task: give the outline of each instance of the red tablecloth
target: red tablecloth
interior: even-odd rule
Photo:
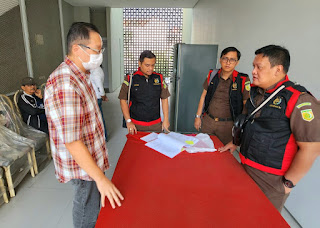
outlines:
[[[138,132],[135,136],[127,135],[128,139],[120,157],[112,180],[121,192],[125,198],[121,206],[113,210],[109,204],[101,210],[95,227],[176,227],[260,227],[290,227],[236,160],[230,153],[211,152],[190,154],[184,151],[172,159],[165,156],[145,146],[145,142],[139,139],[147,133]],[[212,137],[216,148],[223,145],[216,137]]]

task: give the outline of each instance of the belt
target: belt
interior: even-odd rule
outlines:
[[[207,112],[206,113],[207,115],[215,121],[217,122],[222,121],[233,121],[233,119],[231,117],[227,118],[221,118],[215,117],[210,114]]]

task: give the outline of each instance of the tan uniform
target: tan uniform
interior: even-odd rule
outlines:
[[[208,113],[212,116],[220,118],[232,118],[230,110],[230,96],[229,92],[232,81],[232,75],[227,79],[219,78],[219,83],[215,92],[209,104]],[[232,120],[228,121],[216,121],[209,116],[205,114],[202,120],[202,125],[201,132],[216,135],[220,140],[223,144],[227,144],[228,142],[232,141],[232,132],[233,122]],[[245,89],[243,91],[243,101],[246,101],[249,97],[249,90]],[[203,84],[203,88],[208,91],[208,83],[206,78]],[[249,81],[249,78],[246,80]]]
[[[297,142],[320,142],[320,102],[315,98],[307,93],[302,93],[297,101],[290,118],[290,126],[293,134]],[[282,180],[282,176],[276,175],[262,171],[247,165],[243,165],[246,171],[257,184],[275,207],[281,212],[285,202],[289,194],[285,194],[285,189]],[[258,87],[258,95],[254,98],[254,102],[258,105],[262,103],[264,95],[264,90]],[[309,110],[308,112],[312,115],[307,118],[304,114],[305,110]],[[260,111],[256,115],[257,118],[260,114]],[[246,110],[243,111],[246,113]]]

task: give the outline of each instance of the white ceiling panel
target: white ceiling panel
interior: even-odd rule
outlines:
[[[65,0],[65,1],[74,6],[80,6],[101,7],[124,8],[193,8],[199,0]]]

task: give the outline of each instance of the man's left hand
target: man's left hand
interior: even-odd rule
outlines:
[[[170,132],[169,129],[170,124],[168,120],[164,120],[166,121],[163,121],[162,126],[162,131]]]
[[[230,142],[224,146],[219,148],[218,147],[218,151],[222,152],[229,151],[230,151],[232,155],[233,153],[237,148],[237,146],[233,144],[232,140],[231,142]]]

